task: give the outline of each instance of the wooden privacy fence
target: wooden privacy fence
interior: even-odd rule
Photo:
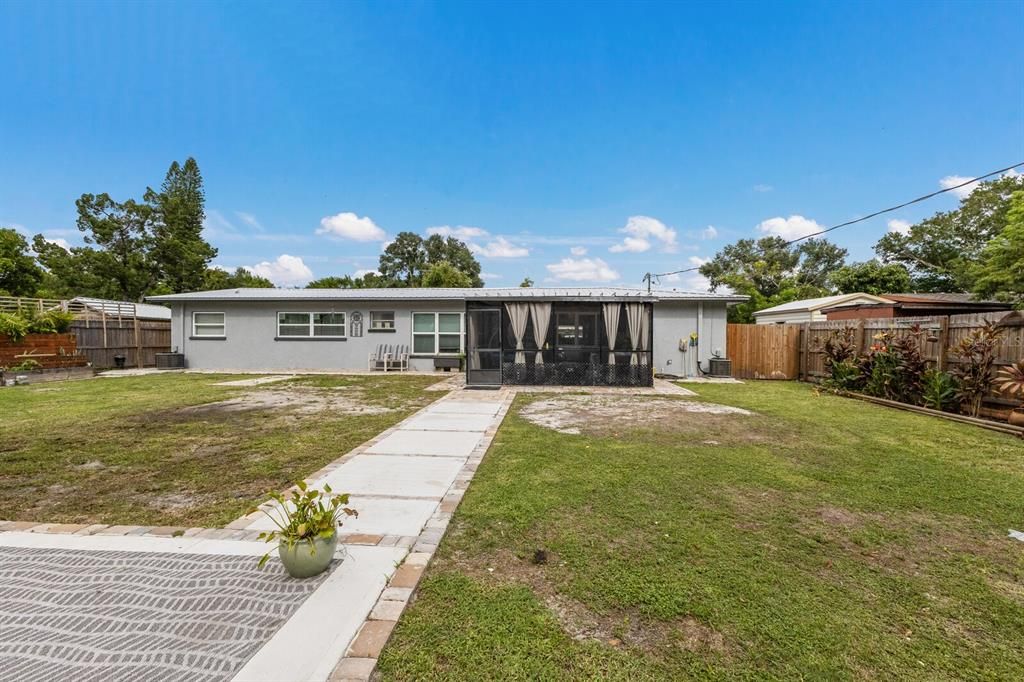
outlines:
[[[959,342],[988,321],[1001,322],[1009,316],[1008,325],[999,327],[1002,331],[996,355],[997,367],[1024,359],[1024,326],[1020,325],[1019,313],[995,312],[963,315],[884,319],[874,319],[813,322],[802,326],[800,348],[800,378],[812,381],[826,377],[824,342],[836,330],[852,328],[859,355],[865,354],[878,333],[888,331],[898,336],[908,336],[915,325],[920,327],[919,347],[923,359],[931,366],[948,371],[962,361],[952,352]]]
[[[40,314],[50,310],[60,310],[73,313],[75,318],[69,331],[77,337],[77,349],[95,369],[115,368],[115,356],[122,355],[126,357],[125,367],[143,367],[156,365],[155,353],[171,351],[170,321],[165,319],[139,319],[138,315],[147,308],[131,302],[86,298],[66,300],[0,296],[0,312],[14,312],[30,310]]]
[[[799,370],[799,357],[801,333],[801,325],[773,325],[727,324],[726,346],[732,365],[733,376],[746,379],[797,379]]]
[[[114,356],[125,355],[127,367],[143,367],[156,365],[155,354],[159,352],[169,352],[171,344],[170,322],[165,320],[113,319],[100,319],[76,319],[71,328],[71,332],[77,335],[77,349],[88,358],[93,367],[101,369],[115,367]]]
[[[907,318],[824,321],[800,324],[766,325],[729,324],[727,330],[727,348],[736,378],[819,380],[827,376],[823,346],[826,339],[836,330],[852,328],[860,356],[868,350],[876,334],[887,330],[899,335],[908,335],[915,324],[923,331],[919,341],[922,357],[931,365],[947,371],[962,361],[951,352],[961,340],[988,321],[1003,323],[997,356],[997,367],[1024,359],[1024,322],[1020,313],[995,312],[961,315]]]

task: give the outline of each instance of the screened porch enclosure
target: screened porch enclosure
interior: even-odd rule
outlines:
[[[573,385],[648,386],[653,384],[652,334],[653,328],[653,305],[648,302],[635,301],[607,303],[587,302],[467,302],[467,384],[474,385]]]

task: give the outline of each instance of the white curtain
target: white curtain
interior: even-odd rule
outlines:
[[[468,338],[468,346],[473,349],[469,361],[469,369],[478,369],[480,365],[479,360],[479,351],[477,350],[476,315],[471,311],[466,315]]]
[[[649,307],[645,304],[639,304],[642,306],[641,325],[640,351],[646,351],[650,350],[648,335],[650,331],[650,312]]]
[[[551,303],[529,303],[534,329],[534,337],[538,348],[536,359],[536,364],[543,364],[542,350],[547,338],[547,336],[551,313]]]
[[[621,304],[617,302],[615,303],[604,303],[603,308],[604,318],[609,348],[609,364],[614,365],[615,361],[614,351],[621,309]]]
[[[513,332],[516,338],[516,349],[515,362],[518,364],[525,364],[524,341],[525,333],[529,317],[529,303],[506,303],[506,308],[509,314]]]
[[[629,333],[632,349],[631,362],[632,366],[638,364],[638,359],[637,352],[640,348],[644,339],[644,303],[625,303]]]

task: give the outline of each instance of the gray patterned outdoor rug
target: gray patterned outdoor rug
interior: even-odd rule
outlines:
[[[0,547],[0,680],[7,682],[72,680],[76,682],[134,680],[230,680],[326,578],[329,572],[308,580],[291,580],[278,562],[270,562],[264,570],[256,569],[256,557],[143,552],[95,551]]]

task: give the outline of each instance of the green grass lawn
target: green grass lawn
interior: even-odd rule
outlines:
[[[384,679],[956,679],[1019,679],[1024,663],[1024,543],[1007,538],[1007,528],[1024,529],[1024,441],[968,426],[815,392],[810,386],[789,382],[755,382],[742,385],[692,385],[702,400],[750,409],[755,416],[694,415],[674,422],[624,427],[605,421],[578,435],[559,433],[527,422],[518,412],[541,395],[520,395],[488,452],[410,609],[404,614],[379,663]],[[533,561],[537,549],[547,551],[547,562]]]
[[[151,525],[218,526],[230,522],[267,497],[266,492],[286,488],[442,395],[423,391],[437,377],[395,376],[309,376],[252,388],[214,386],[216,382],[247,377],[178,373],[114,379],[103,378],[0,389],[0,519],[51,522]],[[208,404],[235,399],[232,404]]]

